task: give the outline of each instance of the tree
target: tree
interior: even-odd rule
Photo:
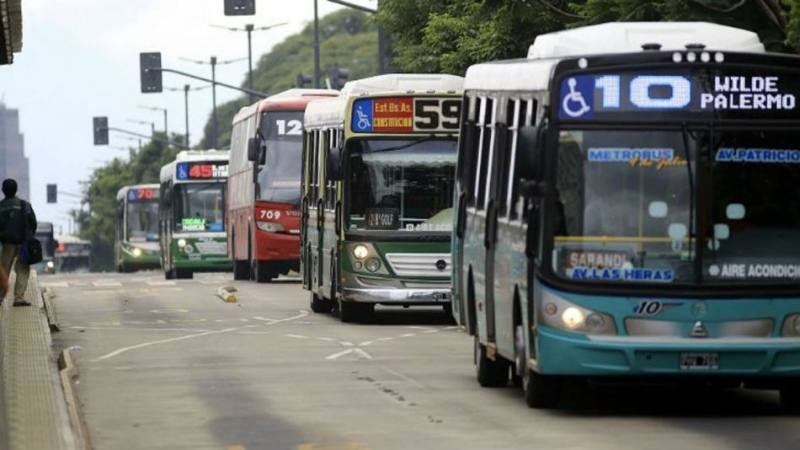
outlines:
[[[755,31],[770,51],[800,51],[800,0],[604,0],[442,0],[434,2],[415,0],[381,0],[377,21],[394,37],[397,66],[403,71],[442,72],[463,75],[469,65],[485,61],[526,57],[527,49],[537,35],[567,28],[614,21],[707,21]]]

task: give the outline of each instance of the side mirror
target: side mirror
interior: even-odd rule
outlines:
[[[543,166],[544,128],[539,125],[535,126],[525,126],[520,129],[517,142],[516,164],[516,168],[515,172],[518,178],[522,178],[528,180],[537,180],[541,179]]]
[[[326,171],[328,179],[335,181],[339,181],[342,179],[341,166],[341,148],[337,147],[329,150],[326,158],[327,164]]]
[[[247,150],[248,160],[254,162],[258,161],[259,157],[259,150],[258,141],[255,137],[250,137],[247,142]]]

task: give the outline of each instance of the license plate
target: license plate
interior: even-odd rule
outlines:
[[[436,301],[450,301],[451,297],[451,293],[440,293],[436,292],[438,293],[433,293],[433,300]]]
[[[680,368],[684,370],[713,370],[718,369],[719,355],[718,353],[681,353],[680,358]]]

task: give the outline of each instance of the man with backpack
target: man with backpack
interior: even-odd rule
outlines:
[[[23,244],[34,237],[37,226],[36,216],[30,203],[15,196],[18,188],[16,181],[12,179],[5,179],[2,184],[2,191],[5,197],[0,203],[0,243],[2,250],[0,257],[5,274],[10,274],[13,263],[16,274],[16,280],[14,288],[14,306],[30,306],[30,303],[25,300],[24,295],[27,287],[30,271],[30,265],[22,261],[20,257]]]

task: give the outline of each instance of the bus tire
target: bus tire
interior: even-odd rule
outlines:
[[[175,272],[174,269],[169,269],[171,270],[167,270],[164,272],[166,281],[167,280],[172,280],[176,278]]]
[[[332,302],[321,297],[312,291],[310,294],[310,306],[311,310],[315,313],[330,313],[333,308]]]
[[[341,298],[338,303],[339,317],[341,322],[350,323],[360,321],[374,312],[374,304],[341,301]]]
[[[487,355],[486,346],[480,343],[476,333],[474,341],[476,372],[478,383],[483,387],[503,387],[507,385],[509,378],[509,370],[510,366],[508,362],[498,355],[492,361]]]
[[[234,280],[249,280],[249,262],[247,261],[234,260],[233,270],[233,274]]]
[[[781,405],[783,409],[793,414],[800,414],[800,388],[796,387],[782,387],[779,392]]]
[[[189,269],[174,269],[175,271],[175,278],[180,279],[193,279],[193,272]]]
[[[276,271],[272,268],[270,264],[266,262],[257,260],[254,264],[253,275],[254,273],[254,278],[257,283],[263,283],[270,282],[277,277]]]
[[[555,408],[561,399],[562,387],[558,380],[550,376],[539,375],[527,367],[523,372],[522,381],[523,396],[526,403],[530,408],[545,409]]]

